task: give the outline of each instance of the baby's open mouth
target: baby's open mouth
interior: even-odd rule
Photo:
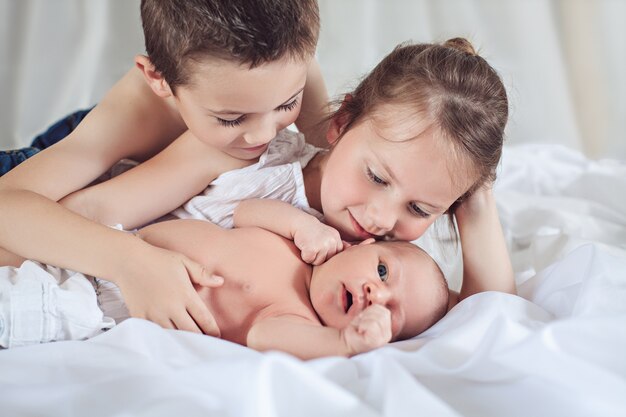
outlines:
[[[351,293],[351,292],[346,289],[346,306],[345,313],[347,314],[349,310],[353,303],[353,297]]]

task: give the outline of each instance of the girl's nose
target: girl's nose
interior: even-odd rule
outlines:
[[[378,235],[384,235],[393,230],[396,225],[398,217],[392,204],[384,204],[373,204],[369,206],[369,216],[373,225],[376,230],[371,231]]]
[[[377,304],[382,305],[386,305],[390,298],[391,294],[388,288],[383,284],[365,283],[364,290],[367,302],[367,305]]]

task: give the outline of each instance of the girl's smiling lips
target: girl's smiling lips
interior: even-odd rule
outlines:
[[[349,217],[351,221],[355,235],[361,240],[365,240],[371,238],[375,239],[379,236],[370,233],[362,227],[352,215],[348,209],[348,211]]]

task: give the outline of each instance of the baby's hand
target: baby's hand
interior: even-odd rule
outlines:
[[[342,336],[351,354],[363,353],[384,345],[390,341],[392,336],[391,327],[391,314],[390,310],[383,306],[378,304],[374,304],[369,306],[355,317],[349,325],[342,330]]]
[[[294,244],[301,250],[301,257],[303,261],[315,265],[319,265],[339,252],[343,250],[344,244],[339,233],[336,229],[324,224],[314,217],[306,215],[296,226],[293,235]]]

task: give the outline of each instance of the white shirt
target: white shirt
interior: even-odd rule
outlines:
[[[229,171],[221,175],[216,179],[199,195],[191,199],[181,207],[171,213],[176,217],[186,219],[190,218],[210,221],[222,227],[233,228],[233,212],[240,201],[253,198],[266,198],[284,201],[317,217],[322,220],[322,214],[310,207],[306,196],[302,170],[313,157],[322,150],[306,143],[303,135],[284,128],[270,143],[268,148],[261,156],[258,162],[245,168]]]

